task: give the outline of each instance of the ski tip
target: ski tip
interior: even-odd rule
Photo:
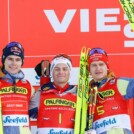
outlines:
[[[86,47],[84,47],[86,46],[82,47],[81,52],[85,53],[86,51]]]
[[[87,57],[89,52],[90,52],[91,48],[88,48],[86,52]]]
[[[85,46],[83,46],[81,50],[81,52],[85,52],[88,53],[91,49],[92,48],[87,48],[87,50]]]

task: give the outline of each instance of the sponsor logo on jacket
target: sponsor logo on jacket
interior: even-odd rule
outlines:
[[[100,92],[103,97],[107,97],[114,96],[115,95],[115,91],[112,89],[108,89],[110,90],[107,90]]]
[[[9,86],[11,87],[3,87],[0,91],[1,94],[5,94],[14,93],[14,86]],[[16,90],[15,88],[16,93],[24,94],[28,94],[28,90],[26,88],[22,87],[16,87]]]
[[[95,129],[102,128],[104,128],[108,126],[108,125],[112,125],[117,123],[117,122],[115,118],[112,119],[104,120],[103,121],[98,123],[97,121],[95,124]]]
[[[25,123],[28,123],[28,121],[26,117],[16,117],[12,118],[11,116],[9,116],[5,117],[5,119],[3,121],[3,123],[9,123],[13,124],[12,123],[16,124],[23,123],[21,124]]]
[[[74,134],[70,131],[66,131],[62,130],[56,131],[54,129],[50,129],[50,132],[47,134]]]
[[[70,101],[65,99],[53,98],[52,99],[48,99],[44,100],[44,105],[48,106],[52,106],[56,105],[57,107],[57,105],[62,106],[69,106],[73,108],[77,107],[76,106],[75,102]]]

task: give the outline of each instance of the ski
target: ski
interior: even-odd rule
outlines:
[[[41,86],[46,83],[49,83],[50,81],[50,76],[49,78],[50,72],[50,64],[49,60],[42,60],[41,65],[41,73],[40,82],[40,86]]]
[[[122,7],[127,17],[129,22],[132,29],[133,31],[134,29],[134,6],[132,0],[119,0]]]
[[[84,88],[83,92],[82,105],[82,112],[81,119],[82,117],[81,121],[82,119],[81,124],[81,134],[84,134],[86,129],[87,120],[88,110],[88,105],[89,91],[89,78],[90,80],[89,76],[90,78],[89,73],[88,58],[88,54],[90,49],[89,48],[86,50],[85,59],[84,70],[83,85],[84,83],[83,90]]]
[[[74,134],[84,134],[85,132],[86,125],[87,119],[87,110],[88,106],[87,104],[88,96],[88,92],[89,86],[88,88],[89,83],[89,79],[88,64],[88,53],[89,49],[86,50],[86,49],[84,46],[81,51],[80,58],[80,63],[78,79],[78,86],[77,93],[76,110],[75,119]]]
[[[1,95],[0,98],[0,134],[3,134],[3,125],[2,112],[2,106]]]
[[[96,85],[95,87],[92,87],[89,92],[89,112],[88,125],[88,129],[92,129],[93,125],[94,113],[97,99],[97,94],[98,90]]]

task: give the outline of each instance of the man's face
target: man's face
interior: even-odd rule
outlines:
[[[64,85],[66,85],[69,79],[70,75],[70,71],[66,64],[62,63],[58,64],[57,64],[54,69],[53,72],[53,79],[55,84],[59,86]]]
[[[19,56],[12,55],[8,56],[5,60],[4,65],[5,70],[10,73],[13,74],[15,74],[19,72],[21,68],[22,62],[22,60]]]
[[[106,64],[102,61],[95,61],[91,63],[90,66],[90,72],[92,76],[95,81],[100,81],[107,77],[107,71],[108,69]]]

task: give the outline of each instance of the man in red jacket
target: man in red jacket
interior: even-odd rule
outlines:
[[[48,81],[43,84],[37,92],[32,100],[34,105],[36,101],[36,106],[31,106],[30,114],[33,115],[37,113],[38,113],[37,120],[38,134],[43,134],[60,133],[73,134],[74,128],[75,106],[76,108],[76,87],[68,83],[72,69],[72,62],[69,56],[64,54],[60,54],[56,56],[55,56],[52,61],[51,63],[50,70],[51,81],[49,83]],[[44,77],[41,78],[49,80],[47,75]]]
[[[34,90],[31,85],[28,81],[24,79],[24,75],[22,71],[21,72],[21,68],[24,62],[24,50],[22,46],[19,42],[11,42],[7,44],[3,50],[2,57],[2,64],[0,80],[0,94],[2,105],[2,114],[3,120],[0,124],[3,124],[3,133],[6,134],[20,134],[24,133],[26,134],[30,134],[29,121],[28,109],[30,101],[30,99],[33,94]]]
[[[95,129],[97,133],[98,134],[132,134],[131,126],[130,121],[129,110],[127,106],[127,100],[131,98],[134,98],[134,80],[133,78],[119,77],[120,78],[115,77],[114,73],[110,70],[107,53],[102,49],[100,48],[94,48],[90,50],[89,55],[88,61],[89,65],[89,70],[92,77],[93,78],[90,83],[91,88],[94,88],[96,85],[98,89],[98,93],[96,107],[94,112],[94,116],[93,129]]]

